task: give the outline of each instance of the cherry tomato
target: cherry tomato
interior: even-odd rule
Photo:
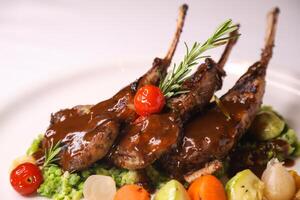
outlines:
[[[148,85],[141,87],[137,92],[134,99],[134,103],[136,111],[139,115],[144,116],[151,114],[160,112],[163,108],[165,104],[165,98],[162,92],[158,87],[151,85]]]
[[[27,162],[22,164],[21,164],[14,169],[11,173],[10,176],[10,180],[11,184],[16,191],[22,195],[29,195],[35,193],[43,181],[43,179],[41,171],[37,165]]]

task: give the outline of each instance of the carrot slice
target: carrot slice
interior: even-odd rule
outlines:
[[[224,188],[222,184],[215,176],[211,175],[204,175],[195,180],[190,186],[188,190],[188,193],[191,199],[192,200],[227,200],[226,194]]]
[[[114,198],[114,200],[150,200],[150,194],[142,187],[137,185],[131,184],[133,185],[126,185],[120,188],[117,192]]]

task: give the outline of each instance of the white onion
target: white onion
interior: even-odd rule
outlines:
[[[300,200],[300,190],[298,190],[294,198],[294,200]]]
[[[83,190],[83,192],[85,200],[113,200],[114,197],[116,192],[116,186],[115,182],[112,178],[108,176],[98,175],[93,175],[89,177],[88,178],[84,183]]]
[[[15,169],[15,168],[21,164],[28,162],[31,163],[35,164],[36,161],[33,156],[30,156],[24,155],[22,156],[21,156],[17,158],[14,160],[13,161],[9,169],[9,173],[10,172]]]
[[[262,177],[262,181],[265,183],[265,187],[264,194],[268,200],[291,200],[295,194],[296,190],[295,183],[293,178],[277,159],[273,159],[268,163],[267,167],[263,173]]]

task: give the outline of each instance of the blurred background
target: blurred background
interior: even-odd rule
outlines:
[[[220,1],[216,0],[172,1],[144,1],[140,0],[128,1],[105,1],[93,0],[89,1],[75,0],[28,0],[24,1],[6,0],[0,0],[0,85],[1,91],[0,96],[1,102],[0,111],[9,103],[19,98],[30,91],[45,85],[52,80],[82,72],[91,67],[104,67],[110,63],[124,64],[135,61],[151,64],[154,57],[164,56],[174,32],[178,8],[184,2],[190,5],[183,34],[174,61],[179,61],[184,54],[183,40],[191,45],[195,41],[204,41],[212,32],[216,26],[228,18],[232,18],[234,22],[241,23],[241,31],[242,35],[230,59],[231,62],[255,62],[258,58],[263,44],[266,13],[275,6],[279,6],[281,11],[276,42],[276,47],[272,65],[282,69],[291,71],[295,74],[300,74],[300,62],[299,58],[300,46],[299,38],[300,34],[299,22],[300,18],[300,1],[296,0],[254,0],[248,1],[232,0]],[[213,57],[218,58],[216,52],[212,52]]]

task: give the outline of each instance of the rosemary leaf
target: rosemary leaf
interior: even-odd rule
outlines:
[[[222,23],[216,30],[212,36],[205,41],[202,45],[197,42],[194,43],[191,49],[189,49],[188,45],[184,42],[186,49],[186,53],[182,61],[178,65],[174,64],[173,69],[167,74],[165,78],[162,79],[159,85],[160,88],[166,98],[170,98],[179,94],[186,93],[188,92],[186,91],[181,92],[182,88],[181,87],[184,81],[188,78],[191,71],[194,66],[198,65],[200,59],[206,58],[210,56],[201,56],[202,53],[210,49],[218,47],[218,46],[226,44],[231,38],[240,36],[238,34],[232,37],[227,35],[236,30],[237,30],[238,26],[232,24],[232,20],[229,19]]]
[[[60,144],[61,146],[61,141],[57,142],[53,147],[53,140],[49,148],[45,150],[45,160],[43,166],[43,168],[45,168],[56,164],[53,163],[59,160],[59,158],[57,158],[57,155],[60,153],[61,149]]]
[[[213,99],[216,103],[216,104],[221,111],[227,119],[227,120],[231,120],[231,118],[230,114],[226,108],[223,104],[221,100],[215,95],[214,94]]]

